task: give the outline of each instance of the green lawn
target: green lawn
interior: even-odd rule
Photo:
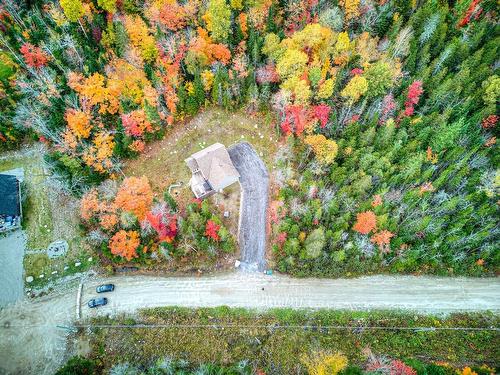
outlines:
[[[24,262],[25,276],[33,276],[35,280],[28,285],[32,287],[43,286],[49,281],[62,276],[85,270],[95,263],[95,259],[88,261],[92,252],[84,240],[84,234],[78,226],[78,215],[71,198],[58,194],[55,201],[50,199],[48,188],[45,183],[48,176],[43,167],[43,153],[31,150],[24,152],[4,153],[0,159],[0,172],[23,167],[25,176],[23,187],[23,228],[26,232],[27,240],[27,251],[44,251],[50,243],[56,240],[63,239],[69,243],[69,252],[61,258],[51,260],[45,253],[29,253],[25,255]],[[82,263],[79,267],[75,267],[76,260]],[[40,274],[44,274],[44,278],[38,278]],[[56,270],[57,274],[51,275]]]
[[[45,249],[52,240],[53,223],[52,220],[52,211],[47,193],[47,188],[44,184],[46,177],[42,165],[41,155],[38,153],[32,153],[28,156],[15,156],[18,154],[12,154],[12,157],[4,156],[0,161],[0,172],[18,168],[24,168],[25,177],[24,184],[25,188],[23,192],[25,200],[23,207],[23,227],[26,231],[28,240],[27,246],[29,250]]]

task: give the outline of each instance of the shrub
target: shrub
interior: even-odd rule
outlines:
[[[75,356],[68,360],[66,364],[55,373],[55,375],[93,375],[96,368],[94,361],[85,358],[80,356]]]

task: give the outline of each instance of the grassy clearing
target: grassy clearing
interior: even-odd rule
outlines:
[[[135,320],[129,317],[122,317],[116,320],[105,318],[95,318],[92,323],[119,324],[167,324],[172,327],[151,329],[137,328],[113,329],[105,328],[93,329],[91,333],[83,333],[82,340],[90,340],[92,351],[91,357],[108,368],[113,364],[123,362],[146,364],[155,359],[165,356],[185,359],[195,364],[206,362],[228,364],[247,359],[270,374],[304,373],[298,360],[300,356],[314,350],[323,349],[343,352],[353,364],[362,365],[366,360],[366,353],[368,349],[377,355],[386,355],[393,358],[415,358],[425,361],[443,361],[458,366],[474,364],[494,364],[500,355],[497,332],[490,331],[371,330],[361,328],[369,326],[396,327],[495,327],[500,323],[499,318],[491,314],[473,315],[460,314],[442,318],[392,312],[361,312],[322,310],[316,312],[278,309],[263,313],[246,310],[222,307],[199,309],[175,308],[160,308],[143,310]],[[347,326],[353,329],[321,328],[326,326]],[[277,325],[290,327],[277,329]],[[198,325],[208,325],[208,327],[195,327]],[[303,329],[296,326],[310,326]]]
[[[230,112],[217,108],[212,108],[204,111],[185,124],[180,124],[169,134],[163,140],[150,144],[146,151],[137,159],[129,161],[125,164],[124,173],[128,176],[139,176],[144,175],[148,177],[154,189],[158,192],[164,191],[170,184],[182,182],[185,188],[180,189],[179,197],[192,195],[187,185],[191,175],[183,160],[205,147],[217,142],[223,143],[227,147],[241,141],[249,141],[270,168],[273,155],[277,147],[277,134],[271,125],[271,117],[253,117],[241,111]]]
[[[61,277],[72,275],[76,273],[86,271],[92,266],[97,264],[97,259],[85,251],[78,252],[74,251],[70,251],[63,257],[56,259],[50,259],[45,253],[29,254],[25,255],[24,260],[24,267],[26,276],[34,276],[34,281],[25,285],[31,288],[37,288],[45,286],[48,282],[53,281]],[[82,264],[78,266],[74,265],[78,262]],[[57,270],[57,274],[53,274],[51,273]],[[43,274],[43,278],[38,277]]]
[[[28,253],[24,258],[24,264],[25,276],[33,276],[35,280],[28,285],[32,287],[39,287],[56,278],[87,270],[96,260],[88,261],[92,251],[85,242],[83,231],[79,228],[78,207],[76,199],[54,191],[50,191],[46,183],[48,176],[43,167],[43,151],[33,149],[27,149],[19,152],[5,153],[0,160],[0,172],[18,168],[24,168],[24,181],[23,228],[26,232]],[[30,253],[34,251],[44,251],[52,241],[65,239],[69,245],[69,252],[61,258],[51,260],[44,252]],[[81,262],[80,266],[76,267],[74,262]],[[57,271],[56,275],[51,273]],[[43,278],[38,277],[43,274]]]
[[[17,168],[24,168],[25,180],[25,194],[26,201],[23,205],[23,226],[27,233],[27,245],[28,249],[43,249],[47,247],[52,239],[52,212],[49,201],[47,189],[44,183],[46,178],[42,163],[41,155],[37,153],[31,153],[27,156],[20,154],[12,154],[12,157],[7,156],[0,159],[0,172],[2,172]]]

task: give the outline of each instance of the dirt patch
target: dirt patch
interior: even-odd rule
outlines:
[[[53,374],[69,355],[66,343],[69,332],[64,327],[70,326],[75,316],[76,298],[76,288],[75,293],[71,293],[68,285],[61,292],[67,292],[63,294],[54,294],[38,299],[34,302],[23,300],[0,311],[0,374],[38,374],[43,375]]]
[[[91,348],[90,341],[80,336],[79,335],[79,339],[76,341],[75,350],[75,355],[78,355],[84,357],[88,356],[91,352]]]

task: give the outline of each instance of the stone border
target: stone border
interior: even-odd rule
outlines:
[[[83,280],[82,280],[79,285],[78,287],[76,299],[76,320],[80,320],[81,314],[81,299],[83,287]]]

